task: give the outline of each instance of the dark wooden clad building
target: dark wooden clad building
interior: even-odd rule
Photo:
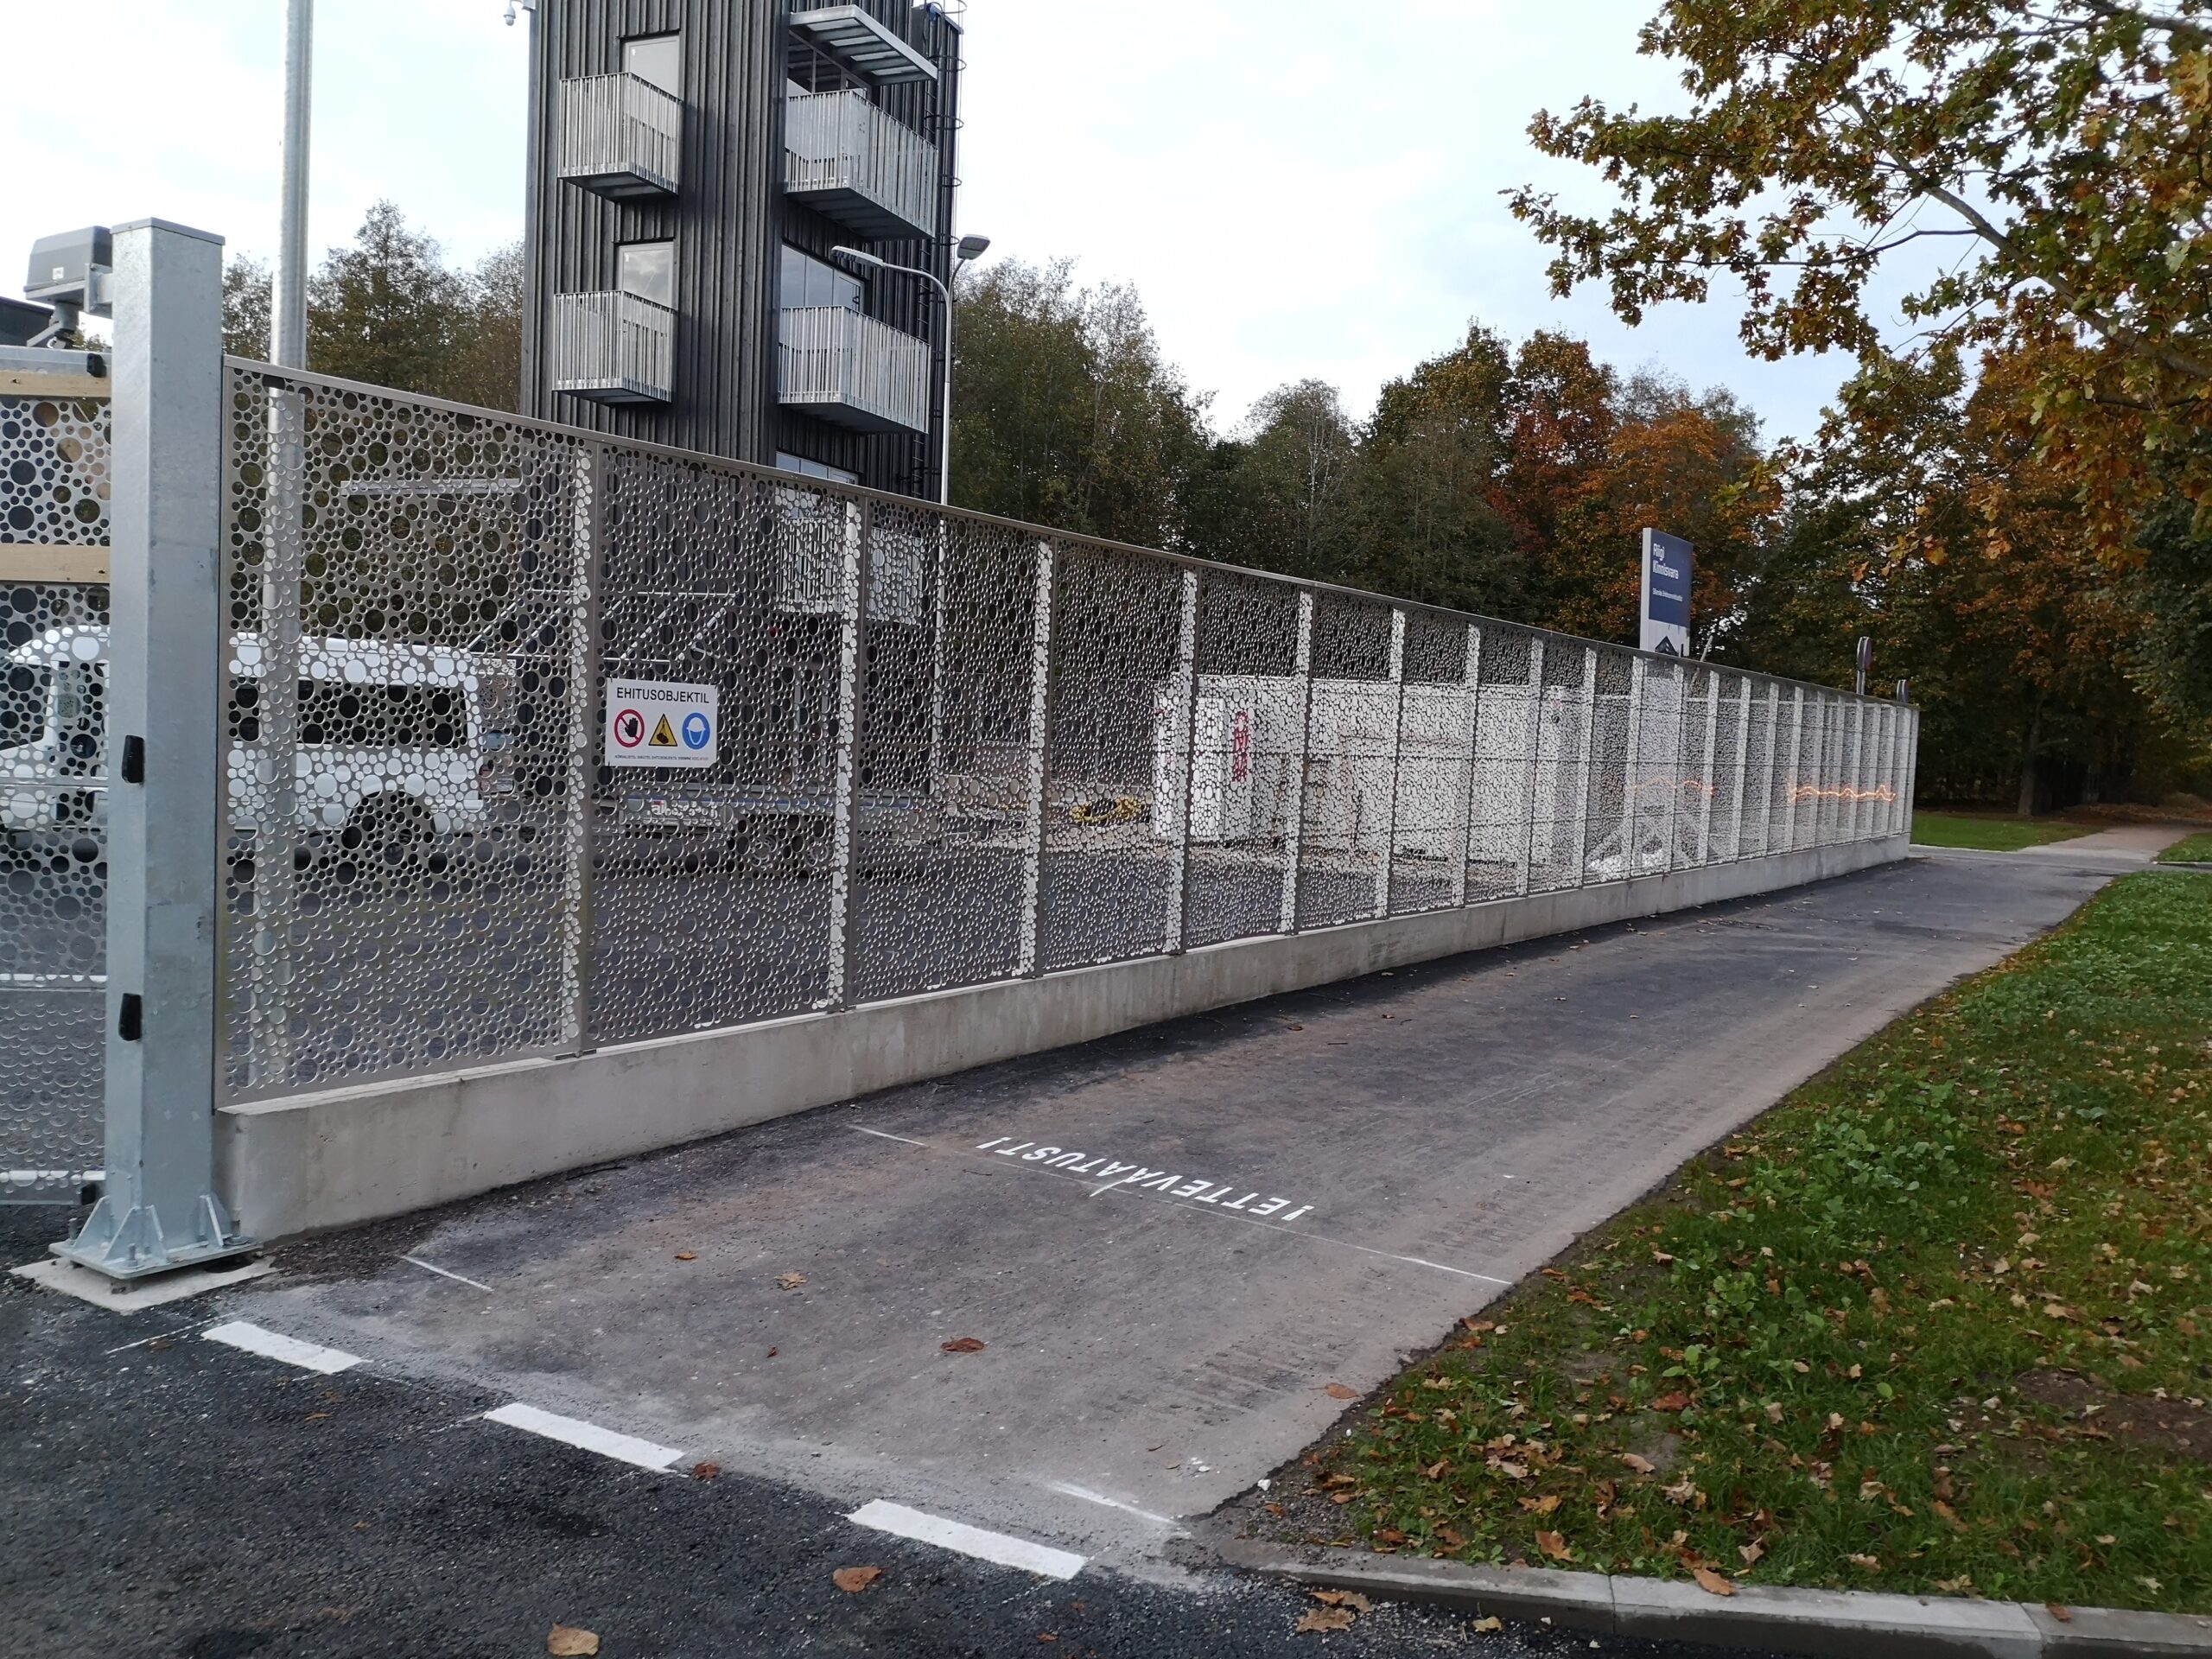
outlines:
[[[528,413],[613,434],[832,476],[928,499],[938,494],[946,317],[933,284],[895,271],[860,277],[830,258],[840,245],[950,279],[962,29],[942,4],[887,0],[538,0],[534,25],[524,397]]]

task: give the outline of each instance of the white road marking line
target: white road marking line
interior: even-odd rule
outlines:
[[[1162,1527],[1181,1531],[1180,1523],[1171,1517],[1160,1515],[1071,1483],[1048,1482],[1049,1490],[1087,1502],[1133,1515]]]
[[[859,1126],[846,1126],[855,1132],[916,1147],[927,1147],[927,1142]]]
[[[592,1423],[551,1414],[518,1402],[485,1414],[486,1420],[529,1432],[653,1471],[663,1471],[683,1455],[681,1451],[608,1430]]]
[[[171,1330],[106,1351],[102,1357],[110,1357],[153,1344],[188,1334],[191,1332],[215,1323],[225,1316],[216,1315],[209,1319],[177,1327]]]
[[[874,1500],[846,1518],[855,1524],[1046,1577],[1064,1580],[1073,1578],[1087,1563],[1083,1556],[1005,1535],[991,1532],[882,1500]]]
[[[244,1321],[232,1321],[201,1332],[204,1338],[321,1374],[334,1375],[363,1363],[359,1357],[337,1350],[297,1340]]]
[[[492,1287],[409,1255],[403,1255],[397,1259],[430,1273],[471,1287],[489,1294],[497,1294]]]

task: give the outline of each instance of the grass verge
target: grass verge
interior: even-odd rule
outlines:
[[[1277,1531],[1391,1552],[1665,1576],[2203,1611],[2212,1601],[2212,884],[2193,876],[2140,874],[2113,886],[2059,932],[1897,1023],[1681,1175],[1665,1192],[1611,1222],[1380,1393],[1266,1505]]]
[[[2202,833],[2192,836],[2171,847],[2160,855],[2159,861],[2166,863],[2212,863],[2212,833]]]
[[[1954,849],[2006,852],[2077,838],[2094,832],[2091,829],[2057,821],[1958,813],[1923,812],[1914,814],[1911,839],[1916,844]]]

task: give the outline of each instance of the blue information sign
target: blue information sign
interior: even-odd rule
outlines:
[[[1662,654],[1687,657],[1689,653],[1694,549],[1687,540],[1654,530],[1644,531],[1643,545],[1641,649]]]

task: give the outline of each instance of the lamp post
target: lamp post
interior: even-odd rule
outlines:
[[[953,329],[954,307],[951,286],[926,270],[893,264],[859,248],[842,245],[832,249],[831,258],[855,273],[898,273],[922,278],[938,290],[945,304],[944,372],[941,415],[940,504],[949,505],[952,434]],[[954,282],[966,264],[981,257],[991,245],[989,238],[971,233],[960,238],[956,245],[952,276]]]
[[[300,369],[307,367],[307,226],[314,0],[287,0],[283,139],[282,156],[282,208],[277,267],[272,289],[270,354],[276,366]]]

